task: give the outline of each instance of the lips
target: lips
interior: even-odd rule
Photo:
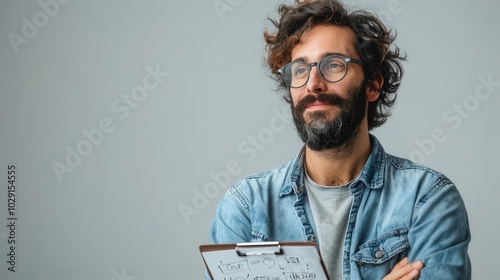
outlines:
[[[305,108],[317,107],[321,107],[334,105],[336,105],[330,102],[324,102],[316,101],[311,103],[310,103],[305,106]]]
[[[301,99],[296,106],[295,110],[302,114],[307,108],[312,109],[315,107],[319,109],[322,107],[330,105],[334,106],[343,107],[344,101],[339,95],[335,94],[328,94],[322,93],[320,94],[308,95]]]

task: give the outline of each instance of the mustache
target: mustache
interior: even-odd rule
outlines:
[[[345,102],[344,98],[343,98],[336,94],[329,94],[322,93],[318,94],[311,94],[306,96],[298,102],[296,108],[294,109],[299,112],[303,112],[307,106],[317,101],[323,103],[333,105],[342,106]]]

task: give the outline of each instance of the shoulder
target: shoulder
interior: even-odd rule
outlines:
[[[433,182],[437,182],[442,181],[451,183],[451,180],[445,175],[439,171],[434,169],[414,162],[408,159],[403,158],[392,155],[386,153],[386,173],[392,173],[400,175],[403,175],[403,178],[408,177],[413,180],[420,179],[424,178]]]
[[[249,194],[262,193],[266,193],[274,191],[280,191],[281,187],[285,185],[287,181],[289,181],[291,171],[293,167],[295,161],[295,157],[288,162],[272,169],[252,174],[245,177],[232,186],[229,191]]]
[[[273,169],[249,175],[239,181],[230,187],[223,196],[219,203],[219,207],[223,207],[234,212],[236,208],[242,207],[246,212],[250,212],[253,209],[259,209],[265,212],[267,206],[276,204],[284,190],[289,188],[291,193],[292,188],[290,181],[290,169],[292,169],[294,158],[290,161]]]
[[[408,159],[392,155],[386,153],[386,160],[389,167],[398,172],[404,172],[406,171],[411,172],[415,172],[418,174],[427,174],[433,176],[437,178],[442,178],[440,177],[447,178],[444,174],[434,169],[412,161]]]
[[[362,178],[368,186],[374,189],[380,189],[385,193],[393,193],[407,197],[414,192],[413,196],[418,197],[430,191],[436,186],[441,186],[453,184],[449,178],[442,173],[426,166],[413,162],[410,160],[387,153],[375,136],[371,136],[373,148],[372,152],[363,171]]]
[[[434,169],[411,161],[406,159],[388,154],[386,154],[386,165],[384,179],[384,189],[391,192],[396,192],[407,196],[413,193],[415,198],[419,201],[417,205],[425,202],[439,193],[454,193],[459,196],[457,187],[455,185],[446,175]]]

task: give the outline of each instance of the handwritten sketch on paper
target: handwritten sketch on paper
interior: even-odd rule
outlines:
[[[234,249],[206,252],[202,252],[203,257],[212,275],[215,280],[296,280],[300,279],[309,280],[328,280],[321,263],[321,259],[315,246],[284,246],[281,254],[270,254],[239,256]]]

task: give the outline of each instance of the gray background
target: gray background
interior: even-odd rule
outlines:
[[[275,86],[262,67],[263,46],[262,31],[269,24],[264,18],[274,15],[278,1],[211,0],[203,1],[61,1],[4,1],[0,2],[0,264],[0,279],[100,279],[104,280],[149,279],[202,279],[204,267],[197,246],[208,242],[208,230],[218,199],[230,184],[251,173],[272,168],[289,160],[301,146],[287,114],[288,107],[273,90]],[[496,216],[499,211],[497,183],[500,134],[496,130],[499,116],[500,86],[482,87],[480,98],[474,95],[482,79],[500,82],[498,25],[500,4],[494,1],[362,0],[347,2],[351,5],[372,10],[398,31],[398,44],[408,55],[406,73],[393,114],[386,125],[374,132],[389,153],[414,159],[445,173],[457,184],[468,209],[473,237],[470,249],[474,279],[492,279],[496,277],[496,240],[500,233]],[[16,273],[8,272],[7,167],[16,164]],[[129,106],[120,97],[130,96],[149,76],[148,68],[169,74],[159,78],[156,86]],[[91,145],[83,131],[95,132],[103,121],[112,127]],[[68,150],[78,149],[86,154],[71,167],[67,164]],[[58,178],[52,166],[58,163],[70,169]],[[182,215],[180,209],[190,209],[189,215]],[[443,134],[431,143],[432,134]]]

